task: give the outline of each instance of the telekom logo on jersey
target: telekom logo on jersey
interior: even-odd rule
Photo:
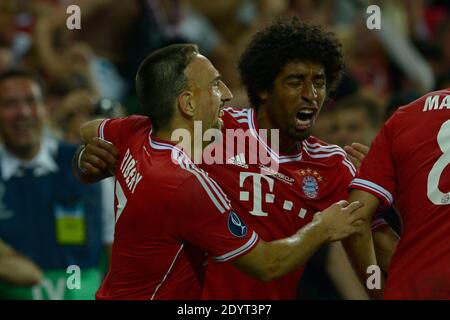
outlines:
[[[250,201],[250,194],[253,194],[252,205],[252,209],[248,212],[255,216],[268,216],[268,212],[263,211],[263,203],[271,204],[275,202],[275,193],[271,193],[273,192],[275,180],[272,178],[263,174],[251,172],[240,172],[239,183],[241,190],[239,194],[239,201]],[[287,212],[293,211],[293,201],[285,199],[283,203],[283,209]],[[301,207],[298,213],[298,217],[304,219],[308,211]],[[250,189],[244,190],[244,184],[246,180],[252,181]],[[262,186],[263,182],[269,188],[263,188]],[[267,193],[263,191],[267,189]],[[280,177],[276,178],[280,180]]]
[[[270,131],[270,144],[268,141],[268,130],[264,129],[257,130],[253,129],[244,130],[242,129],[226,129],[225,134],[220,130],[216,128],[212,128],[208,129],[203,132],[202,121],[194,121],[194,137],[188,129],[178,129],[173,131],[171,137],[171,141],[182,141],[176,146],[180,149],[182,149],[189,154],[195,164],[225,164],[230,162],[223,157],[226,155],[248,154],[249,158],[247,164],[252,164],[263,165],[273,172],[278,172],[279,155],[279,129],[274,129]],[[192,143],[185,143],[189,141]],[[172,158],[177,159],[177,157]]]
[[[263,200],[263,196],[261,184],[262,180],[265,180],[268,185],[270,192],[273,190],[274,180],[261,174],[249,172],[240,172],[240,187],[243,188],[245,180],[250,177],[253,181],[253,208],[249,213],[256,216],[266,216],[269,214],[263,211],[262,206]],[[271,193],[266,193],[264,198],[264,202],[269,203],[273,203],[275,199],[275,195]],[[249,201],[249,192],[245,191],[240,191],[240,201]]]

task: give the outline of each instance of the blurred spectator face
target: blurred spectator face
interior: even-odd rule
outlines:
[[[362,143],[366,145],[370,145],[377,132],[377,128],[374,127],[365,110],[356,108],[351,109],[335,110],[333,114],[334,116],[334,120],[331,129],[330,142],[338,145],[342,147],[349,145],[354,142]]]
[[[334,122],[333,114],[331,111],[325,112],[322,111],[315,124],[313,128],[312,134],[316,137],[327,142],[332,142],[333,140],[333,131],[332,133]]]
[[[0,47],[0,74],[7,71],[8,70],[12,67],[13,61],[13,56],[11,50],[8,49],[10,48],[6,48]]]
[[[78,132],[82,124],[90,120],[96,102],[94,97],[88,90],[79,90],[71,93],[63,100],[61,107],[62,114],[61,114],[58,122],[63,126],[64,132],[64,138],[67,142],[76,143],[80,143],[79,133]]]
[[[57,106],[51,114],[51,119],[53,124],[53,128],[60,132],[65,141],[74,144],[80,144],[81,140],[79,134],[79,130],[81,125],[96,118],[115,118],[127,116],[123,108],[120,103],[106,99],[102,99],[94,92],[88,89],[78,89],[72,91],[64,96],[58,103]]]
[[[13,77],[0,82],[0,131],[3,141],[10,151],[20,157],[26,159],[30,159],[35,156],[39,149],[45,114],[45,108],[43,102],[41,89],[37,83],[32,79],[24,77]]]
[[[65,141],[76,144],[80,143],[79,130],[82,124],[92,119],[92,115],[94,110],[94,107],[98,100],[98,98],[88,90],[76,90],[67,95],[62,101],[61,105],[55,110],[54,117],[55,124],[59,126],[63,133]]]

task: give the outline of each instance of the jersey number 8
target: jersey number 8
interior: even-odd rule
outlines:
[[[443,193],[439,188],[439,182],[442,174],[444,170],[450,163],[450,120],[445,121],[439,131],[437,137],[437,141],[440,148],[443,153],[434,165],[431,170],[428,176],[427,189],[427,195],[429,199],[433,204],[438,205],[446,205],[450,204],[450,193]]]

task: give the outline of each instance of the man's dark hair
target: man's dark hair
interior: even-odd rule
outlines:
[[[367,118],[370,122],[370,125],[374,128],[378,128],[381,122],[380,108],[376,101],[371,98],[359,93],[357,93],[346,97],[338,101],[337,102],[333,110],[334,112],[338,112],[342,110],[362,110],[366,114]]]
[[[197,45],[192,44],[175,44],[156,50],[144,59],[138,70],[136,77],[136,88],[138,97],[145,114],[151,118],[154,129],[157,130],[167,125],[174,114],[176,98],[181,92],[187,88],[188,83],[184,71],[198,51]]]
[[[9,70],[4,72],[0,74],[0,83],[13,78],[26,78],[31,80],[36,83],[39,87],[43,96],[45,95],[45,86],[43,81],[39,75],[31,71],[23,69],[11,69]]]
[[[258,108],[261,102],[258,93],[272,90],[275,79],[285,65],[291,62],[307,61],[321,64],[324,68],[327,82],[327,93],[331,95],[340,82],[345,66],[342,50],[342,46],[333,33],[324,31],[320,26],[301,22],[298,18],[294,17],[287,20],[279,20],[256,34],[242,55],[238,66],[242,83],[246,88],[250,102],[253,107]]]

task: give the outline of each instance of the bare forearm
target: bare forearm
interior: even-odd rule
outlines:
[[[270,281],[278,278],[305,264],[312,254],[316,252],[322,244],[340,240],[352,234],[358,233],[360,229],[356,224],[361,219],[359,215],[353,214],[355,210],[361,207],[361,203],[355,202],[349,204],[345,201],[339,201],[321,212],[315,214],[313,220],[290,237],[270,242],[265,242],[261,240],[254,249],[244,256],[233,262],[236,267],[263,281]]]
[[[366,292],[354,270],[345,252],[341,242],[335,242],[329,245],[329,249],[326,261],[326,270],[336,288],[339,292],[342,298],[346,300],[368,300],[369,298]]]
[[[57,54],[54,48],[52,41],[53,33],[52,20],[48,17],[41,17],[37,20],[36,27],[34,33],[36,41],[36,50],[41,63],[52,76],[59,77],[63,75],[68,69],[61,58],[61,56]]]
[[[359,233],[361,228],[358,226],[362,216],[355,214],[363,205],[357,201],[350,203],[343,201],[339,201],[323,211],[315,214],[313,221],[302,228],[294,235],[288,238],[272,242],[268,247],[270,267],[269,272],[270,278],[277,278],[293,270],[299,266],[304,265],[307,261],[323,244],[341,240],[352,234]]]
[[[382,299],[382,289],[378,290],[377,289],[369,290],[367,287],[366,283],[368,276],[367,271],[369,266],[377,265],[377,261],[376,257],[370,228],[370,224],[367,223],[365,227],[365,232],[361,235],[354,235],[342,241],[344,247],[354,268],[356,273],[370,297],[374,299]]]
[[[301,229],[291,237],[269,242],[265,242],[261,240],[257,247],[249,254],[232,263],[237,267],[243,271],[257,278],[262,281],[272,281],[288,273],[305,264],[312,254],[317,251],[322,244],[326,241],[326,236],[318,221],[313,221]]]
[[[387,273],[388,271],[391,259],[394,253],[399,240],[398,236],[390,226],[385,226],[372,232],[377,261],[383,271],[383,272]]]
[[[301,229],[295,234],[288,238],[275,241],[270,243],[268,253],[270,258],[269,269],[269,278],[274,279],[278,278],[294,270],[300,266],[304,266],[309,259],[323,244],[327,242],[326,234],[317,221],[313,221]]]
[[[382,299],[382,287],[379,291],[378,289],[369,290],[366,285],[368,266],[377,265],[377,261],[372,237],[371,226],[372,216],[379,204],[378,199],[372,195],[366,192],[358,190],[354,190],[350,193],[349,201],[353,201],[357,200],[363,202],[365,207],[358,209],[364,218],[361,222],[362,232],[351,236],[343,240],[342,243],[358,276],[370,297],[376,299]]]

